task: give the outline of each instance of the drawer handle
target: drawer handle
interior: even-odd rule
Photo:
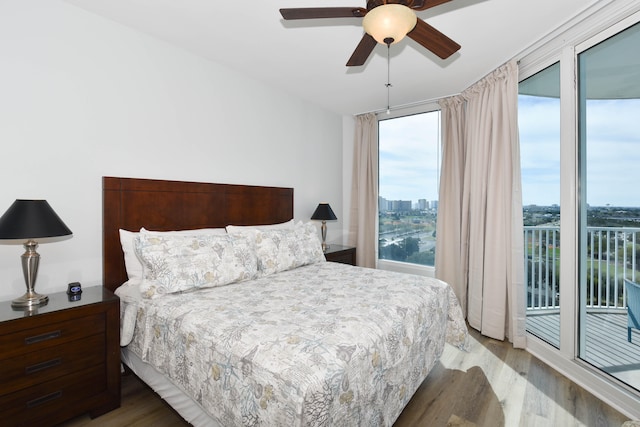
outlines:
[[[62,361],[61,358],[56,358],[50,360],[32,365],[25,368],[26,375],[27,374],[31,374],[50,368],[61,364]]]
[[[28,402],[27,403],[27,408],[32,408],[50,401],[61,397],[62,395],[62,391],[57,391],[47,395],[34,399]]]
[[[36,343],[53,339],[58,338],[62,335],[60,330],[55,330],[57,331],[54,331],[39,335],[25,338],[25,344],[28,344],[27,345]]]

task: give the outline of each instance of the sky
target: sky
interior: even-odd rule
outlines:
[[[440,115],[438,110],[434,112],[419,114],[381,121],[379,123],[379,154],[380,158],[379,173],[379,195],[389,200],[412,200],[415,204],[419,199],[438,200],[438,185],[440,156],[439,151],[439,133]]]
[[[586,134],[586,175],[587,203],[591,206],[610,206],[640,207],[640,192],[636,189],[640,181],[640,100],[587,100],[586,117],[587,121]],[[560,121],[559,99],[524,96],[520,96],[518,105],[523,197],[523,205],[535,204],[540,205],[560,204]]]
[[[587,103],[587,203],[591,206],[610,206],[640,207],[640,104],[640,100],[594,100]],[[379,195],[389,200],[412,200],[415,204],[418,199],[437,200],[440,155],[439,150],[439,112],[434,112],[380,121],[380,156]],[[519,100],[519,122],[523,199],[523,204],[549,205],[560,204],[560,110],[558,98],[521,96]]]
[[[558,98],[550,98],[530,96],[519,96],[518,115],[520,141],[523,205],[538,205],[547,206],[560,203],[560,190],[559,186],[560,178],[560,103]]]

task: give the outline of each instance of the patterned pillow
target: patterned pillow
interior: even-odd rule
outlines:
[[[257,261],[254,242],[246,235],[199,235],[195,236],[175,235],[164,235],[140,233],[135,239],[135,250],[144,267],[143,281],[140,287],[141,294],[147,298],[156,298],[166,294],[203,288],[220,286],[254,278],[257,274]]]
[[[143,278],[143,267],[135,252],[134,245],[134,240],[138,233],[120,229],[119,232],[121,245],[123,251],[126,271],[130,283],[140,283]],[[140,232],[148,233],[167,234],[197,235],[208,234],[225,235],[226,231],[225,228],[216,228],[189,230],[168,231],[164,232],[158,231],[149,231],[141,227]]]
[[[300,222],[292,229],[284,229],[256,231],[256,249],[258,260],[258,269],[264,275],[292,269],[305,265],[325,261],[324,255],[315,225],[311,223],[304,223]]]

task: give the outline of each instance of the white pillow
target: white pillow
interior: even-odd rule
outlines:
[[[249,231],[258,230],[264,231],[267,230],[288,229],[292,229],[295,227],[295,223],[293,219],[283,223],[265,225],[249,226],[243,226],[227,225],[226,230],[229,233],[237,233]]]
[[[215,287],[254,278],[257,274],[257,260],[253,240],[247,235],[216,235],[206,234],[194,236],[172,234],[140,233],[134,240],[135,251],[144,266],[144,276],[140,289],[141,295],[146,298],[156,298],[168,294],[194,290],[200,288]]]
[[[284,229],[260,230],[256,232],[256,252],[258,260],[258,268],[261,274],[265,275],[287,270],[309,264],[326,261],[316,227],[312,222],[304,223],[300,222],[292,229]]]
[[[134,250],[134,239],[140,233],[120,229],[119,232],[121,244],[124,255],[125,267],[128,278],[132,283],[140,283],[143,278],[143,267]],[[143,228],[139,232],[154,233],[159,234],[196,235],[203,234],[222,235],[226,234],[225,228],[215,228],[191,230],[182,230],[162,232],[158,231],[149,231]]]
[[[122,249],[124,256],[125,267],[129,281],[135,283],[140,283],[142,279],[142,265],[135,254],[134,247],[134,238],[140,233],[120,229],[119,232]]]

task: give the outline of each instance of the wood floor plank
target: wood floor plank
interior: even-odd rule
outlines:
[[[479,426],[591,426],[603,419],[607,422],[600,425],[620,426],[626,419],[623,415],[604,404],[596,398],[523,350],[513,349],[510,344],[492,340],[471,330],[472,342],[469,354],[446,348],[441,359],[442,369],[434,370],[421,387],[421,394],[414,397],[419,403],[412,400],[396,423],[396,427],[449,425],[441,421],[447,416],[438,417],[440,408],[448,406],[437,400],[448,401],[455,409],[450,417],[456,417]],[[475,396],[475,385],[479,382],[488,382],[491,389],[485,389],[487,398],[481,403],[486,408],[480,412],[457,409],[458,402],[470,402]],[[458,386],[448,389],[442,389],[443,376],[456,382]],[[421,417],[408,417],[414,408],[420,408]],[[482,378],[472,371],[474,367],[486,375]]]
[[[498,398],[502,405],[505,415],[505,426],[515,426],[519,425],[521,415],[523,410],[526,387],[528,383],[525,378],[531,358],[530,353],[509,352],[504,360],[502,372],[501,380],[494,384],[494,389]]]

